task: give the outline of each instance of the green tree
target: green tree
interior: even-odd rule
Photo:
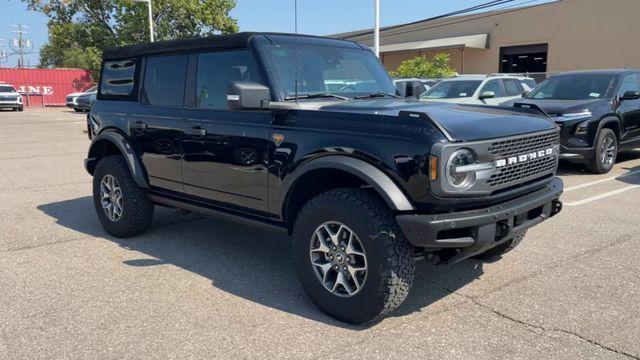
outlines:
[[[431,78],[451,77],[457,74],[448,64],[450,60],[449,54],[445,53],[439,53],[434,55],[432,59],[427,59],[426,57],[420,56],[402,62],[396,71],[390,72],[393,77],[408,77]]]
[[[140,43],[149,41],[147,10],[147,5],[133,0],[24,0],[29,10],[42,13],[48,17],[49,42],[41,47],[40,60],[40,67],[79,67],[96,71],[100,66],[102,50],[107,47]],[[218,33],[224,34],[238,32],[237,20],[228,15],[235,6],[235,0],[152,0],[154,29],[157,40],[164,40],[207,35]]]

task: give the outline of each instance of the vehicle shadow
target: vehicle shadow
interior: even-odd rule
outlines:
[[[578,175],[582,174],[589,175],[595,175],[586,169],[584,164],[572,163],[568,161],[561,160],[559,165],[558,174],[559,176]],[[624,163],[630,161],[640,159],[640,149],[635,149],[627,151],[621,152],[617,155],[616,164],[622,165],[624,169]]]
[[[250,227],[229,221],[189,214],[182,214],[170,209],[157,207],[152,227],[142,235],[131,239],[118,239],[107,234],[102,228],[95,214],[91,197],[89,196],[37,206],[39,210],[56,220],[57,224],[82,233],[113,242],[126,249],[135,251],[146,255],[140,258],[123,261],[123,266],[144,267],[170,264],[192,272],[209,279],[215,288],[266,306],[334,326],[358,330],[363,330],[371,326],[351,326],[335,320],[319,311],[306,295],[298,281],[290,254],[290,239],[282,232]],[[418,262],[416,279],[408,300],[390,316],[400,317],[420,311],[483,275],[482,262],[466,261],[456,265],[447,267],[436,266],[423,262]],[[437,285],[426,279],[427,275],[438,279]]]

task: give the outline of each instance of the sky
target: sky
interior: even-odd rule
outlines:
[[[301,34],[326,35],[373,27],[374,18],[374,0],[298,0],[298,29]],[[230,14],[237,19],[241,31],[294,32],[294,0],[237,0],[236,8]],[[0,40],[0,44],[5,44],[4,50],[11,54],[9,43],[14,36],[12,24],[21,23],[29,26],[27,36],[33,43],[32,53],[27,55],[25,63],[35,67],[39,61],[38,49],[47,41],[47,18],[41,14],[27,11],[24,3],[19,0],[0,0]],[[381,26],[395,25],[423,19],[487,2],[488,0],[381,0]],[[554,0],[515,0],[512,4],[502,6],[511,6],[522,4],[530,5],[552,1]],[[0,61],[0,67],[11,67],[16,66],[18,56],[12,55],[4,62]]]

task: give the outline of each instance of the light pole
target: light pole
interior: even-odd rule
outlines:
[[[379,39],[380,15],[380,0],[374,0],[375,2],[375,13],[374,34],[374,52],[377,57],[379,57],[379,46],[380,48]]]
[[[148,18],[149,26],[150,38],[150,42],[154,42],[154,33],[152,15],[152,7],[151,0],[134,0],[137,2],[142,2],[147,3],[148,7]]]

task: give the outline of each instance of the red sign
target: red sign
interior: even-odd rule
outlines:
[[[18,92],[22,93],[25,97],[24,101],[27,105],[26,95],[32,95],[35,97],[30,101],[32,106],[41,106],[43,101],[46,106],[64,106],[67,94],[77,92],[83,91],[94,85],[90,77],[90,73],[88,70],[76,69],[26,69],[0,68],[0,83],[5,83],[14,86]]]

